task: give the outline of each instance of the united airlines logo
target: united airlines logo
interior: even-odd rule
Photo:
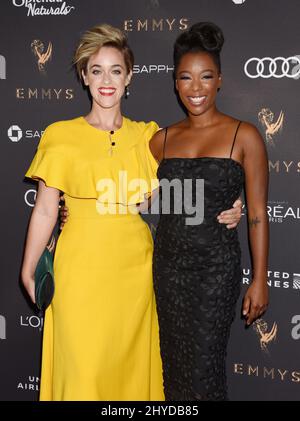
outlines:
[[[296,289],[300,289],[300,273],[294,273],[293,276],[293,288]]]
[[[38,40],[33,40],[31,44],[31,49],[35,57],[36,57],[38,68],[41,73],[45,73],[45,67],[50,58],[51,60],[53,47],[51,42],[49,42],[47,47],[46,49],[42,41]]]
[[[39,387],[40,381],[39,377],[33,376],[28,376],[28,379],[20,381],[17,384],[17,390],[21,392],[24,391],[39,391]]]
[[[293,272],[289,272],[277,270],[268,270],[267,274],[268,278],[267,283],[270,288],[282,289],[287,290],[300,290],[300,273]],[[250,285],[252,277],[252,271],[248,268],[243,268],[242,285]]]
[[[275,146],[274,139],[274,138],[277,134],[281,132],[283,125],[284,118],[284,114],[281,110],[277,118],[275,118],[275,116],[273,112],[268,108],[263,108],[258,114],[258,119],[263,127],[265,131],[265,138],[267,145]]]
[[[267,346],[273,341],[276,339],[277,333],[278,328],[277,323],[274,322],[271,328],[268,328],[268,326],[267,322],[262,319],[258,319],[253,323],[253,327],[255,331],[259,338],[261,350],[265,352],[268,352]]]
[[[299,56],[291,56],[287,58],[281,57],[272,58],[270,57],[259,58],[257,57],[253,57],[247,60],[244,66],[244,72],[249,78],[254,79],[261,77],[266,79],[271,78],[284,78],[284,77],[296,79],[300,78],[300,60]]]

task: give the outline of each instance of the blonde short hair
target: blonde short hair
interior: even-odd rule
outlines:
[[[126,35],[119,29],[107,24],[101,24],[91,28],[84,33],[81,38],[78,46],[74,54],[73,63],[76,67],[77,73],[80,79],[82,79],[82,71],[86,74],[87,65],[89,58],[93,55],[98,52],[101,47],[108,46],[116,48],[123,54],[126,67],[128,74],[133,68],[134,60],[134,56],[132,51],[128,44]]]

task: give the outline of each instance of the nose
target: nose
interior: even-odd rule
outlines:
[[[106,84],[110,84],[111,80],[110,78],[110,74],[106,72],[104,72],[103,77],[103,82]]]
[[[192,86],[191,86],[193,91],[201,90],[202,86],[201,80],[200,79],[196,79],[196,78],[192,80]]]

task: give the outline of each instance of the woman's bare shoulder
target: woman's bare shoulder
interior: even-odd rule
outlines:
[[[161,161],[162,157],[163,144],[165,135],[165,130],[166,129],[162,128],[155,133],[151,139],[149,145],[150,150],[155,159],[159,162]]]
[[[182,121],[175,123],[159,130],[154,135],[151,139],[149,145],[151,152],[157,161],[160,162],[163,156],[163,149],[166,133],[168,137],[168,138],[173,136],[174,132],[175,133],[182,128]]]

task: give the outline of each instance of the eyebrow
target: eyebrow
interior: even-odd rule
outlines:
[[[200,72],[200,73],[209,72],[207,71],[214,72],[214,69],[205,69]],[[183,70],[179,72],[179,74],[186,73],[191,73],[187,70]]]
[[[98,64],[94,64],[89,68],[91,69],[95,67],[99,68],[103,67],[102,66]],[[125,68],[121,65],[119,64],[115,64],[111,66],[112,68],[115,67],[121,67],[122,69]]]

